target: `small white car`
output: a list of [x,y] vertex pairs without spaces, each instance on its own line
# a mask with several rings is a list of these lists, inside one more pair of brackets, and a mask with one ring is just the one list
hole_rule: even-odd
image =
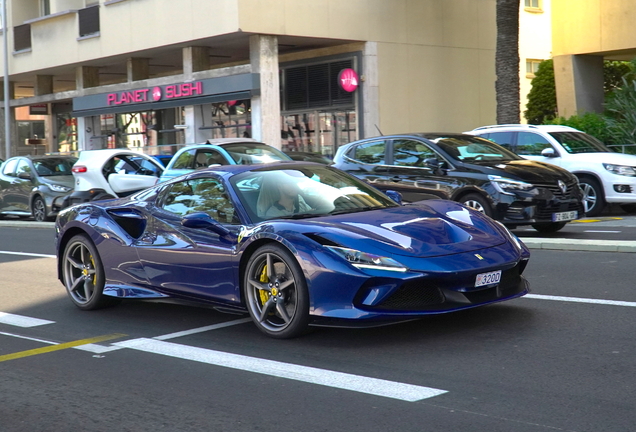
[[154,157],[126,149],[104,149],[102,150],[87,150],[80,153],[79,158],[73,166],[72,171],[75,185],[74,192],[70,195],[68,204],[72,205],[83,202],[123,197],[155,185],[165,168]]
[[587,216],[598,216],[608,203],[618,203],[627,212],[636,212],[636,155],[631,155],[613,152],[596,138],[574,128],[558,125],[532,125],[513,124],[480,127],[466,133],[489,139],[527,159],[549,163],[559,166],[578,176],[580,186],[584,193],[584,205]]

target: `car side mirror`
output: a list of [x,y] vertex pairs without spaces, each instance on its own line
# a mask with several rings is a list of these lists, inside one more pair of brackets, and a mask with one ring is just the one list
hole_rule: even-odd
[[395,202],[400,205],[403,205],[402,198],[402,194],[399,192],[392,190],[388,190],[384,193]]
[[424,160],[425,165],[431,168],[435,169],[439,169],[440,167],[440,161],[436,158],[428,158]]
[[551,148],[546,148],[541,151],[541,155],[544,157],[551,158],[557,157],[557,156],[553,148],[549,147]]
[[207,229],[212,231],[222,236],[228,236],[233,233],[206,213],[202,212],[195,213],[189,214],[183,217],[181,221],[182,226],[190,228],[199,229]]
[[26,180],[31,180],[32,178],[31,174],[23,171],[18,174],[18,178]]

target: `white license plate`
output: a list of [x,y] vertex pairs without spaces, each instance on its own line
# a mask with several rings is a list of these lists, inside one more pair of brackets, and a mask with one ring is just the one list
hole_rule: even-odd
[[553,213],[552,216],[552,221],[554,222],[558,222],[574,220],[578,218],[578,212],[576,211],[568,211],[570,212],[565,212]]
[[501,278],[502,270],[495,271],[486,273],[478,274],[476,278],[475,287],[494,284],[499,283]]

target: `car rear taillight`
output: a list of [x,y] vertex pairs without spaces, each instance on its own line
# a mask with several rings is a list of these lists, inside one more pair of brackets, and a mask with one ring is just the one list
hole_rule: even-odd
[[87,172],[87,167],[85,166],[73,166],[72,168],[72,172],[75,173],[82,173]]

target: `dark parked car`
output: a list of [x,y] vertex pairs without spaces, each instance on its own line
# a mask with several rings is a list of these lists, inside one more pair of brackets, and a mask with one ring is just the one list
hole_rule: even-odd
[[53,220],[62,206],[64,198],[73,191],[72,165],[77,161],[77,157],[65,156],[41,155],[43,156],[22,156],[10,158],[3,163],[0,168],[0,216],[13,215],[23,217],[33,216],[36,221]]
[[313,162],[320,163],[328,165],[334,162],[326,156],[320,153],[314,152],[306,152],[290,151],[285,153],[293,160],[298,161]]
[[480,211],[512,228],[521,225],[531,225],[540,232],[554,232],[564,227],[567,222],[583,216],[582,192],[579,187],[577,178],[564,169],[548,164],[524,159],[492,142],[479,137],[463,134],[420,133],[416,134],[384,136],[357,141],[340,147],[334,159],[334,166],[355,175],[382,190],[394,190],[402,193],[404,200],[412,202],[428,198],[430,193],[445,199],[457,201]]

